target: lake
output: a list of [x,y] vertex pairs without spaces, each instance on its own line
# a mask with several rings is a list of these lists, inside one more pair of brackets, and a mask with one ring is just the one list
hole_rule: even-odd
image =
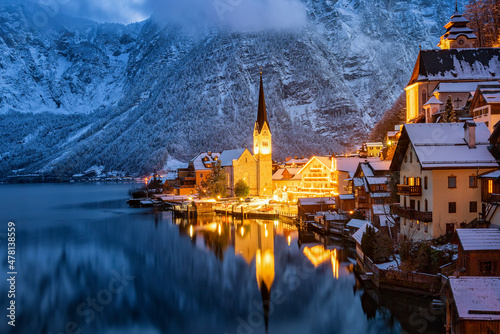
[[223,216],[208,216],[193,220],[174,218],[171,212],[150,208],[134,209],[127,206],[129,184],[22,184],[18,185],[0,185],[0,229],[2,272],[7,277],[7,225],[11,220],[16,226],[16,328],[7,325],[8,283],[4,278],[0,284],[0,301],[3,312],[0,327],[0,333],[239,333],[443,333],[443,315],[430,312],[430,299],[408,295],[364,290],[354,275],[355,251],[341,242],[298,229],[295,225],[277,221],[253,220],[236,220]]

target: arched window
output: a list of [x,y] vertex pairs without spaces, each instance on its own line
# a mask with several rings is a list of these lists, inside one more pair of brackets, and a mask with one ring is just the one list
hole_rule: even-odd
[[422,105],[426,103],[427,101],[427,93],[425,89],[423,89],[421,95],[422,93]]
[[428,187],[428,176],[425,176],[424,179],[424,189],[427,189]]

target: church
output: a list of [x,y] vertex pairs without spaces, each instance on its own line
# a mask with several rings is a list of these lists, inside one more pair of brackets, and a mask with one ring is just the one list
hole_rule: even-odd
[[231,197],[235,196],[234,190],[236,183],[240,180],[244,180],[250,188],[250,196],[268,197],[272,197],[272,137],[267,115],[262,76],[262,70],[260,76],[259,96],[257,118],[253,131],[253,154],[246,148],[242,148],[223,151],[218,158],[227,175],[227,195]]
[[[432,123],[442,121],[446,103],[450,96],[454,109],[460,117],[457,121],[464,121],[472,117],[468,113],[469,106],[467,105],[477,88],[486,85],[499,85],[500,75],[500,48],[475,48],[474,43],[477,38],[471,29],[467,27],[468,20],[455,7],[455,12],[445,26],[446,31],[437,46],[441,49],[420,50],[416,63],[409,82],[405,89],[406,93],[406,123]],[[490,128],[494,124],[486,124]]]

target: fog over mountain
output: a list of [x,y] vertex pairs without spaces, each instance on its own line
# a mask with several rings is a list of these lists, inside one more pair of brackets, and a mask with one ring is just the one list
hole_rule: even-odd
[[93,166],[135,174],[163,168],[169,162],[190,160],[196,152],[252,146],[252,132],[257,112],[259,67],[263,68],[268,115],[273,134],[274,159],[280,159],[288,155],[328,154],[346,151],[366,136],[383,113],[401,93],[408,80],[417,56],[419,44],[424,48],[434,48],[444,30],[443,26],[454,11],[454,3],[442,0],[373,1],[357,0],[321,1],[317,0],[289,1],[211,1],[191,0],[180,2],[152,0],[138,1],[136,6],[117,5],[116,11],[124,20],[154,13],[150,19],[126,25],[70,18],[67,13],[105,21],[110,19],[102,8],[92,15],[91,2],[59,0],[58,8],[29,2],[5,1],[0,4],[0,154],[0,176],[34,172],[71,174],[82,172]]

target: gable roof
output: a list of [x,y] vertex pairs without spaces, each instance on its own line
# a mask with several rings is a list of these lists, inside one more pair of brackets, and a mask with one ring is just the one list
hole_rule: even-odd
[[190,161],[190,163],[193,163],[193,166],[196,171],[207,170],[211,170],[211,168],[210,164],[216,162],[220,155],[220,153],[216,152],[206,152],[202,152]]
[[221,162],[221,166],[225,167],[228,166],[232,166],[233,164],[233,160],[235,160],[239,159],[246,149],[247,148],[238,148],[240,149],[225,150],[220,154],[219,159]]
[[465,251],[480,250],[500,250],[500,230],[495,228],[480,228],[476,229],[458,229],[456,230],[458,238],[462,246]]
[[498,310],[500,310],[500,277],[480,277],[470,276],[461,278],[449,277],[449,283],[458,313],[460,319],[499,321],[500,317]]
[[[299,174],[299,172],[301,168],[297,168],[285,167],[286,168],[281,168],[276,171],[272,176],[272,180],[293,180],[293,181],[297,180],[301,180],[301,174]],[[286,171],[284,170],[288,170],[288,171],[292,176],[293,174],[292,178],[284,179],[283,178],[283,173]]]
[[419,123],[417,124],[406,124],[403,129],[401,137],[397,145],[395,154],[391,163],[391,170],[396,171],[400,169],[402,163],[407,150],[410,145],[414,148],[417,160],[423,169],[432,169],[445,168],[449,169],[458,168],[497,168],[498,164],[493,156],[488,149],[490,132],[484,123],[476,123],[476,148],[470,149],[464,139],[464,123]]
[[377,228],[373,226],[370,222],[366,221],[353,235],[354,240],[361,245],[362,238],[368,226],[372,228],[377,232],[378,230]]
[[319,162],[324,165],[324,166],[330,170],[333,170],[333,165],[332,158],[330,157],[318,156],[314,156],[300,169],[299,173],[302,173],[304,169],[305,169],[315,160]]
[[369,158],[349,157],[338,157],[337,159],[336,157],[337,170],[341,171],[348,172],[350,177],[353,177],[360,163],[368,162],[368,163],[381,161],[378,157]]
[[500,75],[500,48],[476,48],[472,49],[455,49],[433,50],[420,50],[413,72],[407,87],[417,82],[428,81],[457,81],[461,80],[480,81],[498,80],[498,75]]

